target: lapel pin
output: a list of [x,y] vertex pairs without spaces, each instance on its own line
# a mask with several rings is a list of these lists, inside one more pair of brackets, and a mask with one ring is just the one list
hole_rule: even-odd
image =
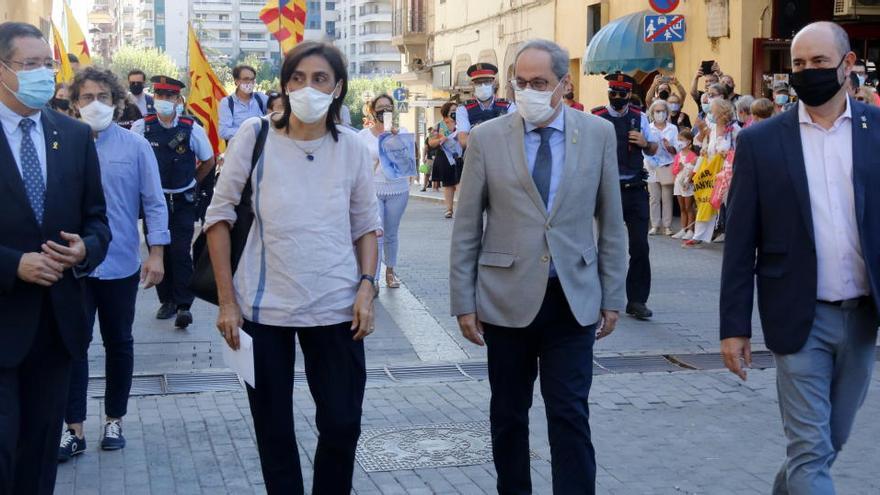
[[864,129],[868,129],[868,126],[866,122],[863,122],[862,124],[862,128]]
[[54,150],[58,150],[59,148],[59,143],[57,141],[53,141],[52,145],[52,149]]
[[577,144],[578,134],[579,136],[579,130],[577,129],[575,129],[574,134],[574,136],[572,140],[572,144]]

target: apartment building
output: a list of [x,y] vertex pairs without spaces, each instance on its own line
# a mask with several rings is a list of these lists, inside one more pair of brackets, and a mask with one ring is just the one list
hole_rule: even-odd
[[118,19],[116,15],[118,7],[118,0],[94,0],[92,7],[87,16],[88,22],[88,26],[82,26],[82,28],[87,30],[86,37],[91,34],[90,45],[90,51],[93,56],[98,56],[106,60],[110,58],[111,54],[119,47],[119,30],[117,24]]
[[335,3],[339,18],[336,24],[336,45],[347,57],[349,64],[349,73],[351,77],[378,77],[399,74],[401,70],[401,53],[391,44],[392,32],[392,0],[340,0]]

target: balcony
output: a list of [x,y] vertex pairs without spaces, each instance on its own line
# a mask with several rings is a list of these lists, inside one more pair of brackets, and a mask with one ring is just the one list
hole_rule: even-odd
[[230,2],[226,1],[217,1],[202,0],[192,3],[193,12],[232,12],[232,6]]
[[377,33],[362,33],[358,35],[358,40],[360,43],[375,42],[391,42],[391,32],[379,32]]
[[392,42],[402,53],[408,50],[419,51],[426,51],[428,39],[428,33],[424,0],[401,0],[393,14],[392,21],[392,29],[393,33]]
[[240,49],[245,50],[267,50],[269,47],[267,40],[246,40],[242,39],[240,42]]
[[362,24],[373,23],[392,23],[392,16],[391,12],[379,12],[377,13],[370,13],[359,16],[359,20]]
[[200,42],[205,46],[214,49],[220,49],[227,48],[231,49],[233,46],[233,40],[229,39],[225,39],[223,40],[204,40]]
[[399,64],[401,59],[401,55],[399,52],[389,51],[378,51],[380,52],[366,53],[362,53],[358,55],[358,57],[361,63],[374,62],[393,62]]

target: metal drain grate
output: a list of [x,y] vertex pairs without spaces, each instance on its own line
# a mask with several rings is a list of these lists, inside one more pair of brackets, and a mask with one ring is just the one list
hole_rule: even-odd
[[180,393],[196,393],[210,391],[230,391],[240,390],[244,388],[236,373],[228,372],[215,372],[211,373],[186,373],[170,374],[166,375],[167,393],[171,394]]
[[657,372],[668,372],[679,371],[683,369],[673,364],[662,356],[654,355],[648,355],[644,356],[616,356],[600,358],[595,358],[595,363],[612,373],[634,373]]
[[691,354],[671,355],[667,357],[674,363],[679,363],[684,369],[707,370],[724,368],[723,360],[720,354],[716,353],[706,353],[704,354]]
[[[164,375],[134,375],[132,381],[132,385],[130,395],[133,396],[159,395],[166,393],[164,385]],[[88,392],[89,396],[95,398],[103,398],[105,393],[106,381],[104,377],[98,377],[89,379]]]
[[486,362],[469,362],[460,364],[459,367],[463,374],[475,380],[483,380],[488,379],[488,366]]
[[387,369],[393,380],[406,382],[410,381],[439,380],[466,380],[470,378],[463,374],[460,368],[456,365],[427,365],[423,366],[411,366],[391,367]]

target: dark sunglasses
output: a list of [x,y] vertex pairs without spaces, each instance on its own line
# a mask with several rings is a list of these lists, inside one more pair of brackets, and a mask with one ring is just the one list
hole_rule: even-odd
[[627,91],[609,90],[608,92],[609,96],[613,97],[617,97],[624,98],[630,93]]

